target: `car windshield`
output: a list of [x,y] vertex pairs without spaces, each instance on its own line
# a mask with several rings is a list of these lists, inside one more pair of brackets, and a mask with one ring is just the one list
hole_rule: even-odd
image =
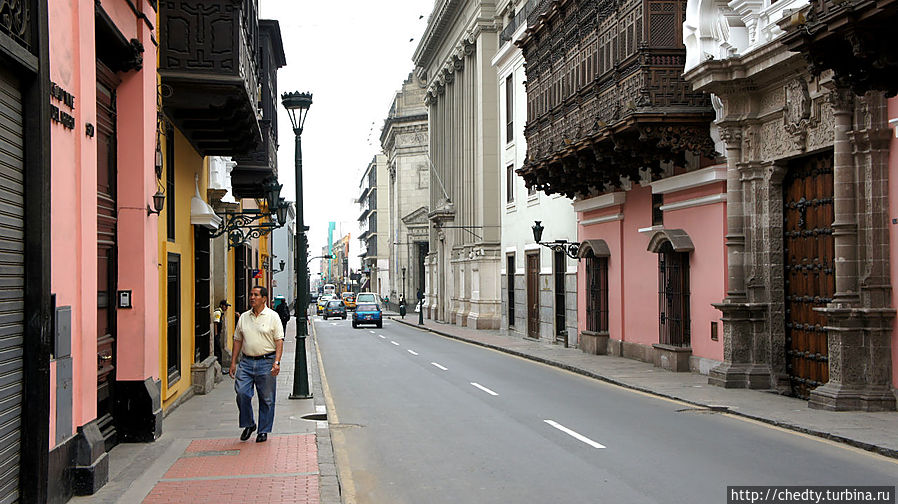
[[328,303],[328,307],[333,308],[339,307],[343,304],[339,301],[329,301]]
[[357,311],[378,311],[378,309],[377,305],[373,304],[362,304],[357,306]]

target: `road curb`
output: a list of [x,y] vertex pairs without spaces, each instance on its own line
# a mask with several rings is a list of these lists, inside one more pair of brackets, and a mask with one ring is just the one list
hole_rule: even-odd
[[[329,426],[316,428],[316,439],[318,459],[320,504],[342,504],[341,489],[336,464],[331,434]],[[311,342],[313,353],[306,359],[309,364],[309,375],[316,412],[323,406],[326,410],[326,402],[324,394],[319,366],[318,354],[317,331],[313,322],[309,319]]]
[[[696,406],[711,409],[712,405],[684,398],[673,394],[660,392],[655,390],[624,382],[558,361],[479,341],[452,334],[427,326],[423,326],[394,317],[389,317],[394,321],[415,328],[449,338],[480,346],[569,371],[584,376],[622,387],[658,397],[675,400]],[[883,447],[823,431],[809,428],[794,424],[734,410],[726,410],[726,414],[745,418],[781,428],[790,430],[844,444],[892,458],[898,459],[898,450]]]

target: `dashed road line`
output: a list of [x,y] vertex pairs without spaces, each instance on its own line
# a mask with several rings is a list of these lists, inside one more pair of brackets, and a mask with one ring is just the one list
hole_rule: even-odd
[[498,396],[499,394],[486,387],[483,386],[475,382],[470,382],[470,384],[479,389],[493,396]]
[[449,370],[445,367],[435,362],[431,362],[432,365],[444,371],[445,371]]
[[419,355],[418,353],[414,351],[409,349],[410,350],[407,350],[409,353],[416,356]]
[[607,447],[578,433],[552,420],[546,419],[544,422],[557,429],[571,436],[580,441],[585,443],[598,449],[603,449]]
[[391,344],[398,346],[401,345],[395,341],[391,341]]
[[386,337],[382,335],[377,335],[382,339],[386,339]]

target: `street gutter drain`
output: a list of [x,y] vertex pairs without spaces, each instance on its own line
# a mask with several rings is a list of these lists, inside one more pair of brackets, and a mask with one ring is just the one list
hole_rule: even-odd
[[328,416],[324,413],[313,413],[315,414],[311,414],[303,415],[301,418],[305,420],[318,421],[326,421]]

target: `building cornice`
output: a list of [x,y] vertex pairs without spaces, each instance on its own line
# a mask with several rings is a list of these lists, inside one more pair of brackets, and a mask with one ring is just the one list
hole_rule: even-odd
[[583,200],[577,200],[571,203],[575,212],[586,212],[621,205],[626,201],[626,192],[618,191]]
[[428,20],[428,25],[413,55],[412,59],[416,66],[426,68],[430,63],[439,46],[443,41],[448,31],[452,27],[452,22],[464,3],[462,0],[439,0]]
[[428,121],[428,113],[407,116],[389,117],[385,120],[380,138],[380,142],[386,152],[391,147],[396,135],[411,132],[427,131]]
[[723,165],[717,165],[679,175],[669,177],[658,180],[651,183],[652,194],[664,194],[721,182],[725,182],[727,177],[727,168],[725,164]]

